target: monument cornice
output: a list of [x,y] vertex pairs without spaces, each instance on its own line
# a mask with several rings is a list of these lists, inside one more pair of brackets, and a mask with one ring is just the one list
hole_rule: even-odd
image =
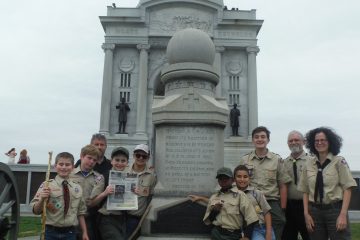
[[223,0],[178,0],[143,0],[141,1],[140,1],[137,7],[140,8],[146,8],[169,3],[189,3],[194,4],[201,5],[213,8],[218,10],[219,8],[222,12],[223,6],[224,8]]

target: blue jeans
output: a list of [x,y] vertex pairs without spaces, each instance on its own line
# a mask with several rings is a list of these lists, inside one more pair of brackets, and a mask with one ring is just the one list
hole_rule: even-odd
[[[252,236],[251,240],[265,240],[266,232],[266,228],[265,224],[259,224],[254,227]],[[272,240],[274,240],[276,239],[275,236],[273,229],[272,230]]]
[[76,240],[76,231],[60,232],[53,229],[49,228],[46,227],[45,232],[45,240]]

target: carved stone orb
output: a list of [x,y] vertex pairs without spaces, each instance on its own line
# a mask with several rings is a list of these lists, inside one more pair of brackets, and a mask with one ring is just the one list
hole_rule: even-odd
[[197,29],[190,28],[178,31],[177,31],[170,40],[168,44],[166,53],[170,64],[186,62],[191,62],[202,63],[212,65],[214,61],[215,53],[215,47],[213,42],[207,33]]

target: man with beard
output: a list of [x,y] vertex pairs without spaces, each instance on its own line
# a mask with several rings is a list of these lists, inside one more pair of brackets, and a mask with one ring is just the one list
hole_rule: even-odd
[[306,162],[310,157],[303,149],[305,142],[304,136],[299,132],[294,130],[289,133],[287,142],[291,153],[285,160],[285,166],[286,170],[292,179],[292,182],[288,186],[288,198],[286,212],[286,223],[282,237],[282,240],[298,240],[298,233],[300,233],[303,240],[308,240],[310,239],[306,228],[304,216],[303,201],[303,193],[297,190],[297,184],[300,179],[302,173],[302,169]]

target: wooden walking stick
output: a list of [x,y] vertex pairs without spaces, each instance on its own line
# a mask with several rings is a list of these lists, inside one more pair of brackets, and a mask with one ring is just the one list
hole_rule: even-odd
[[[42,217],[42,227],[41,236],[41,240],[44,240],[45,238],[45,232],[46,214],[46,208],[48,200],[49,199],[45,199],[43,204]],[[48,166],[46,174],[46,178],[45,180],[44,187],[46,187],[47,188],[49,184],[50,173],[51,167],[52,156],[53,152],[51,150],[49,153]]]

